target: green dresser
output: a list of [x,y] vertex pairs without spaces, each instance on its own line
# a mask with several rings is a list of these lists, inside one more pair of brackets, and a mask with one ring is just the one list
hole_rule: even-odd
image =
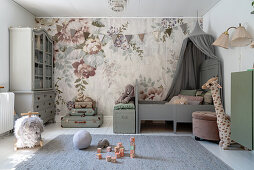
[[252,71],[246,71],[242,72],[236,72],[231,74],[231,130],[232,136],[231,134],[231,139],[244,146],[252,150],[254,149],[254,72]]

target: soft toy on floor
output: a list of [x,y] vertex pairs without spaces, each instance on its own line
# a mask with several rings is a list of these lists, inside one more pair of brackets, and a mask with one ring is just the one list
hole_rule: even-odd
[[41,133],[42,133],[44,128],[43,126],[43,122],[38,116],[32,115],[35,114],[40,114],[37,112],[30,112],[26,113],[22,113],[21,116],[24,116],[15,121],[15,125],[14,130],[15,136],[17,140],[17,141],[15,144],[14,149],[16,150],[19,148],[30,148],[34,147],[38,145],[42,146],[43,145],[41,137]]
[[103,139],[99,141],[97,147],[98,148],[107,148],[110,144],[108,140],[107,139]]
[[219,88],[223,88],[218,84],[218,77],[214,77],[210,79],[202,86],[202,89],[211,89],[212,96],[216,114],[217,118],[217,125],[218,125],[220,141],[219,146],[223,148],[224,149],[228,149],[231,143],[231,122],[228,117],[224,111],[224,109],[221,100]]

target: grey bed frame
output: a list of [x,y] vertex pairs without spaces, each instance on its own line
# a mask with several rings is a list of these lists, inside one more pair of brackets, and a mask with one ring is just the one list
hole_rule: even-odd
[[[177,127],[177,123],[191,123],[192,121],[192,113],[195,111],[215,111],[214,106],[212,105],[182,105],[166,104],[165,105],[166,101],[139,101],[139,84],[137,80],[136,79],[135,94],[136,117],[136,133],[140,133],[141,123],[142,120],[154,120],[173,121],[173,127],[174,133],[176,133]],[[200,87],[209,79],[214,76],[218,76],[219,67],[218,60],[217,60],[211,59],[213,60],[205,60],[203,64],[201,65],[200,74]]]

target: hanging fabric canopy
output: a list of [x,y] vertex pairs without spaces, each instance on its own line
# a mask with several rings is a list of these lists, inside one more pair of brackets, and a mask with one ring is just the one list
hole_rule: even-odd
[[[219,65],[218,68],[218,76],[219,82],[223,87],[223,79],[222,75],[221,62],[219,58],[215,54],[215,49],[212,45],[214,38],[210,35],[205,33],[200,27],[198,21],[197,22],[194,29],[190,35],[186,38],[183,41],[182,47],[180,53],[179,59],[177,67],[171,87],[166,97],[165,101],[169,101],[174,96],[178,95],[182,89],[201,89],[200,80],[200,68],[201,64],[205,61],[212,61],[217,60]],[[221,89],[221,98],[223,102],[223,94]]]

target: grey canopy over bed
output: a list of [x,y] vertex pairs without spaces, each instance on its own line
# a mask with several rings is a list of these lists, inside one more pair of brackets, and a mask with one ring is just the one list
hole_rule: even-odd
[[[215,54],[215,48],[211,45],[214,41],[213,36],[205,33],[200,27],[198,21],[193,31],[190,36],[184,39],[182,45],[177,68],[175,74],[171,87],[166,97],[165,101],[169,101],[172,97],[179,94],[181,89],[199,89],[206,80],[202,80],[202,77],[200,77],[200,69],[201,69],[200,65],[206,60],[208,60],[207,62],[217,62],[218,66],[218,75],[214,76],[218,76],[219,82],[223,86],[223,82],[221,64],[220,60]],[[223,100],[223,94],[221,90],[221,97]]]
[[[184,105],[164,104],[167,102],[174,96],[178,95],[182,89],[186,90],[197,89],[201,89],[201,86],[209,79],[214,76],[218,76],[220,85],[223,85],[222,71],[221,66],[221,62],[219,58],[215,55],[215,50],[212,44],[214,42],[214,38],[210,35],[205,33],[200,27],[198,21],[192,33],[186,38],[183,41],[178,63],[171,87],[164,101],[139,101],[139,84],[137,80],[136,84],[135,93],[136,117],[136,133],[140,133],[141,120],[158,120],[173,121],[174,125],[174,132],[176,132],[177,122],[192,122],[192,112],[197,111],[214,111],[214,105]],[[221,91],[221,97],[223,102],[223,94]]]

